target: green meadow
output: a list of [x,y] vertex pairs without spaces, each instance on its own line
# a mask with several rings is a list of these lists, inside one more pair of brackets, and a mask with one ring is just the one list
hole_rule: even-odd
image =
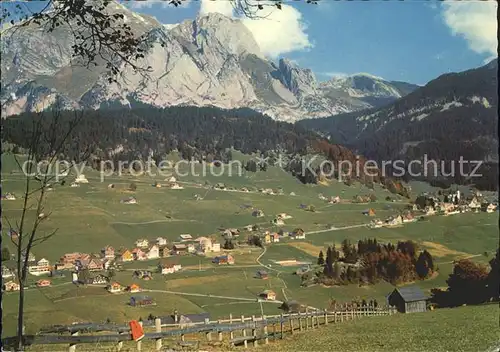
[[[109,295],[103,287],[77,287],[70,283],[71,275],[53,281],[53,288],[28,288],[26,295],[27,332],[35,332],[46,324],[65,324],[77,321],[111,321],[122,322],[134,318],[173,313],[174,309],[187,313],[206,311],[214,318],[244,315],[279,314],[278,303],[257,303],[257,295],[265,289],[275,290],[278,300],[294,299],[317,308],[326,308],[329,300],[346,301],[356,297],[383,301],[393,287],[385,282],[364,288],[353,285],[329,288],[320,286],[300,287],[300,278],[293,273],[298,267],[279,266],[276,261],[293,260],[315,262],[320,251],[347,238],[353,242],[373,236],[381,242],[411,239],[432,253],[440,269],[437,276],[417,284],[428,292],[431,288],[444,286],[454,259],[467,257],[486,263],[496,250],[498,241],[498,213],[467,214],[444,217],[429,217],[424,220],[395,228],[370,229],[364,226],[372,219],[361,212],[372,207],[381,220],[396,213],[408,203],[378,186],[372,191],[358,184],[350,186],[334,181],[324,185],[304,185],[278,167],[269,167],[267,172],[232,174],[177,177],[184,189],[153,188],[153,183],[167,184],[168,175],[134,177],[129,175],[106,177],[102,183],[99,172],[88,169],[84,171],[89,183],[76,188],[69,187],[75,176],[69,174],[65,185],[54,184],[54,190],[47,192],[43,212],[51,215],[40,224],[39,234],[55,232],[54,237],[32,249],[35,256],[55,262],[66,252],[99,253],[104,246],[133,248],[136,239],[162,237],[175,242],[181,234],[189,233],[195,238],[199,236],[216,236],[222,242],[219,229],[257,224],[264,230],[278,230],[291,231],[298,227],[304,229],[307,235],[305,240],[283,240],[279,243],[266,245],[265,252],[259,248],[241,248],[233,251],[236,263],[231,267],[215,266],[209,258],[194,256],[173,257],[169,260],[181,264],[185,270],[164,277],[156,273],[150,282],[132,278],[133,269],[155,269],[159,260],[126,263],[113,279],[126,286],[136,282],[158,301],[155,307],[133,308],[127,305],[130,294]],[[15,224],[22,212],[24,179],[10,155],[2,155],[2,192],[13,192],[18,198],[13,201],[2,201],[3,245],[14,251],[7,234],[8,223]],[[13,333],[18,299],[15,293],[5,293],[3,307],[4,337]],[[320,193],[327,197],[336,196],[349,200],[358,195],[376,194],[378,201],[368,204],[328,204],[318,197]],[[212,185],[220,182],[237,189],[245,187],[253,192],[221,191],[205,188],[205,183]],[[270,224],[277,213],[287,213],[293,217],[279,227]],[[282,188],[284,195],[267,195],[253,191],[262,188]],[[263,268],[261,264],[266,265],[270,280],[254,279],[255,272]],[[264,211],[265,217],[255,218],[244,205]],[[131,196],[137,197],[137,204],[126,205],[119,201]],[[300,204],[313,205],[317,211],[311,213],[300,208]],[[34,221],[34,210],[27,211],[27,221]],[[134,182],[138,188],[133,192],[127,189]],[[398,200],[394,202],[385,201],[387,195]],[[244,241],[249,232],[243,231],[240,238]],[[236,159],[249,158],[234,152]],[[196,193],[204,199],[195,200]],[[30,283],[38,278],[30,277]]]

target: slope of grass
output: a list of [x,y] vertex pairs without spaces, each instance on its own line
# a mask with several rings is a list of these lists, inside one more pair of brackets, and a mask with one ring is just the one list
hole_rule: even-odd
[[484,351],[499,344],[500,338],[498,311],[498,306],[493,305],[485,306],[472,306],[449,309],[441,309],[424,313],[408,314],[399,314],[391,316],[363,318],[359,320],[323,327],[307,334],[299,334],[284,341],[261,347],[257,351],[313,351],[317,352],[328,351],[360,352],[365,351],[427,351]]

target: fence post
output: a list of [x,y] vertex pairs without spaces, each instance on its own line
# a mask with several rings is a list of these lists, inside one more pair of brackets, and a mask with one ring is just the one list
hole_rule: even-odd
[[[233,322],[232,314],[230,312],[229,317],[229,321],[231,325]],[[234,338],[234,333],[232,329],[230,332],[230,339],[233,340]]]
[[306,307],[305,318],[305,329],[308,330],[308,319],[309,321],[308,314],[309,316],[308,311],[308,307]]
[[293,318],[295,318],[291,315],[290,314],[289,319],[290,325],[291,335],[294,335],[294,329]]
[[283,313],[281,313],[280,319],[281,335],[281,339],[283,339],[284,329],[284,320]]
[[300,311],[299,311],[298,315],[299,331],[302,331],[303,330],[302,321],[302,315]]
[[[246,329],[244,328],[243,327],[242,332],[243,337],[246,337]],[[244,316],[243,314],[241,317],[241,321],[243,325],[245,320]],[[248,347],[246,338],[244,341],[244,347],[246,348]]]
[[252,319],[253,326],[252,331],[252,335],[254,339],[253,344],[254,347],[257,347],[258,345],[257,337],[256,322],[255,316],[253,314]]
[[[155,321],[155,332],[157,333],[161,333],[162,329],[161,324],[161,320],[160,318],[156,318]],[[155,346],[157,351],[160,351],[162,348],[162,341],[161,337],[156,339],[156,343]]]
[[[141,351],[142,347],[142,340],[138,340],[140,341],[137,341],[137,351]],[[139,325],[142,327],[143,326],[143,322],[141,321],[139,321]]]
[[[222,341],[223,339],[222,331],[218,331],[218,341]],[[218,325],[221,325],[221,320],[218,320]]]
[[[211,331],[207,331],[209,332],[206,332],[206,340],[210,342],[211,341],[212,341]],[[209,320],[207,317],[205,320],[205,324],[207,325],[209,324]]]
[[328,312],[326,308],[324,311],[324,317],[325,323],[323,324],[328,325]]
[[[75,352],[76,350],[76,344],[70,344],[68,351],[71,352]],[[73,333],[72,332],[71,336],[78,336],[79,334],[79,332],[77,331]]]
[[265,344],[267,344],[269,343],[268,332],[267,319],[265,315],[263,315],[262,318],[264,324],[265,324],[263,328],[264,332],[263,330],[265,337]]

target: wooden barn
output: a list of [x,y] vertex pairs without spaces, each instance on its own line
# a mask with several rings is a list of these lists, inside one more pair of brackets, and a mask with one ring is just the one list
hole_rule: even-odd
[[396,288],[387,298],[389,306],[395,306],[399,312],[404,313],[426,312],[426,304],[427,298],[423,292],[419,287],[415,286],[410,287],[406,287]]

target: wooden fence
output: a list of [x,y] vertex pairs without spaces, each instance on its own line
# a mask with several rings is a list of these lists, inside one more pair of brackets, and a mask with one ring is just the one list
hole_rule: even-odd
[[[155,340],[155,351],[161,351],[163,347],[163,339],[176,339],[176,345],[185,348],[198,349],[203,340],[211,344],[227,342],[233,346],[242,345],[247,348],[249,343],[256,347],[260,341],[268,345],[270,339],[283,339],[286,334],[293,335],[294,333],[317,328],[323,325],[353,320],[361,317],[391,315],[397,311],[391,307],[378,308],[364,307],[355,310],[323,311],[317,311],[267,316],[235,317],[230,315],[229,319],[225,319],[184,324],[162,324],[161,318],[157,318],[153,321],[141,322],[146,333],[143,339],[137,342],[137,351],[142,351],[142,340]],[[24,336],[25,344],[30,345],[69,344],[68,352],[75,352],[78,344],[116,343],[116,350],[120,351],[123,347],[123,342],[132,341],[129,325],[97,324],[87,323],[89,324],[75,324],[67,326],[59,326],[42,330],[39,334]],[[2,340],[4,346],[14,345],[15,336]],[[95,334],[104,332],[107,334]],[[186,340],[186,336],[192,337]]]

